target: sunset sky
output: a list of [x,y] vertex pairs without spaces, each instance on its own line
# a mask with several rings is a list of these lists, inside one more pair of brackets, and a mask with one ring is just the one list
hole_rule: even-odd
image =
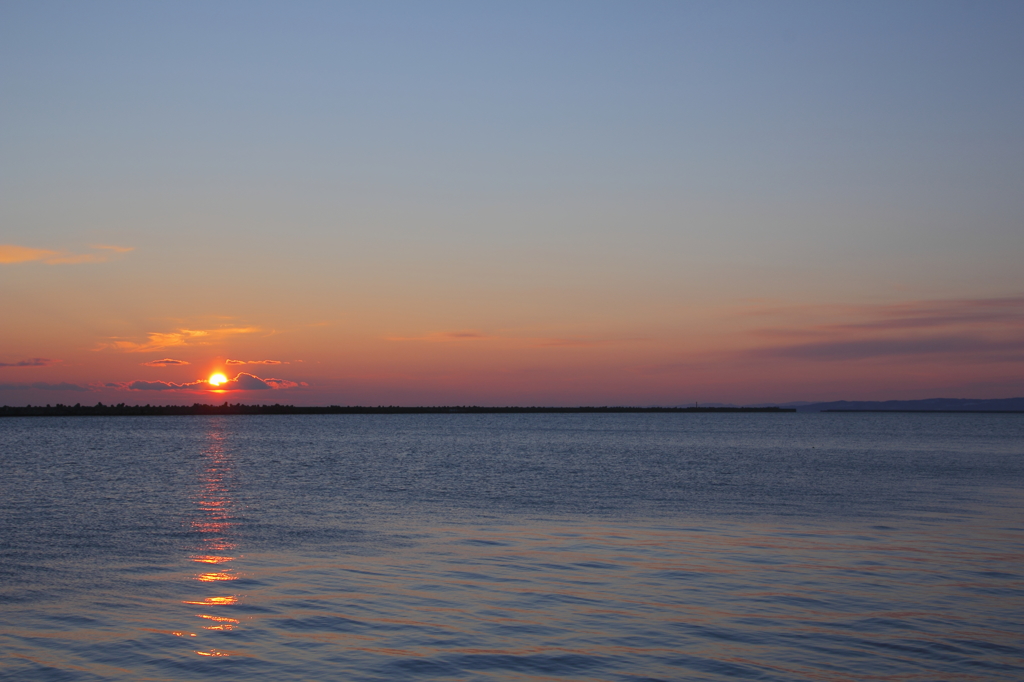
[[[252,2],[68,2],[8,0],[0,12],[0,404],[233,402],[309,405],[640,405],[1021,396],[1024,388],[1024,2]],[[206,380],[217,371],[230,380],[215,391]]]

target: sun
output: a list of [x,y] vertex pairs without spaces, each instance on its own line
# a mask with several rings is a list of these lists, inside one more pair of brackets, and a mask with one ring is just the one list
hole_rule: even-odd
[[208,378],[208,383],[215,387],[227,382],[228,380],[224,374],[220,373],[215,373]]

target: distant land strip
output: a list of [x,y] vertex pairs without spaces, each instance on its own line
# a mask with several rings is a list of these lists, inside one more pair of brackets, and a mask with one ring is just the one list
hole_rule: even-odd
[[937,398],[913,400],[863,401],[849,401],[845,400],[826,402],[799,404],[790,403],[782,406],[793,407],[802,412],[959,412],[982,413],[1013,413],[1024,412],[1024,396],[1011,398],[983,399]]
[[964,414],[1023,414],[1024,410],[981,410],[959,409],[894,409],[832,409],[820,410],[821,412],[832,413],[934,413],[949,414],[953,413]]
[[765,407],[619,407],[522,407],[428,406],[413,407],[391,406],[341,406],[337,405],[313,407],[286,405],[202,404],[196,403],[190,406],[128,405],[123,404],[109,405],[98,403],[94,406],[74,405],[0,407],[0,417],[113,416],[178,416],[201,415],[364,414],[523,414],[546,413],[788,413],[795,412],[795,408]]

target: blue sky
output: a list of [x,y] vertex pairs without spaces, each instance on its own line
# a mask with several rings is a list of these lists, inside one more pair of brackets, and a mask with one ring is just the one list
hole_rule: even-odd
[[[473,329],[483,338],[654,339],[657,346],[591,359],[588,371],[620,378],[631,368],[728,344],[749,346],[752,322],[736,323],[755,304],[765,315],[817,306],[839,309],[1014,298],[1023,295],[1019,263],[1024,252],[1024,40],[1024,6],[1019,3],[889,2],[431,2],[332,3],[228,2],[7,2],[0,9],[0,217],[4,244],[81,255],[97,244],[133,249],[103,262],[47,265],[41,260],[0,265],[8,318],[19,321],[0,363],[56,354],[82,386],[114,371],[113,360],[98,362],[93,380],[86,377],[101,340],[222,324],[276,330],[335,323],[339,331],[293,352],[330,367],[319,380],[326,395],[342,386],[371,386],[394,366],[420,367],[373,344]],[[1020,374],[1015,363],[977,379],[997,393],[1013,391]],[[969,390],[970,380],[921,384],[917,392]],[[762,389],[730,388],[720,399],[771,399]],[[449,358],[442,363],[466,385],[474,371]],[[855,388],[861,398],[894,390],[883,382]],[[1006,329],[974,328],[968,333],[1003,339]],[[643,382],[623,389],[631,400],[645,400]],[[796,334],[819,323],[785,318]],[[423,371],[436,379],[436,359],[421,358]],[[661,385],[649,389],[652,402],[670,399]],[[708,374],[694,390],[704,395],[715,382]],[[810,383],[789,392],[826,390]]]

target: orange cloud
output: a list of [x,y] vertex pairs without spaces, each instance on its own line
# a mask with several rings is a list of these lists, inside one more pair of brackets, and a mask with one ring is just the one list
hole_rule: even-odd
[[108,261],[115,255],[130,252],[134,248],[109,245],[94,245],[90,248],[113,252],[111,253],[95,253],[75,254],[65,251],[58,251],[5,244],[0,244],[0,264],[11,264],[38,261],[48,264],[62,264],[95,263]]
[[17,246],[15,245],[0,245],[0,263],[8,264],[40,260],[51,257],[57,256],[58,252],[48,250]]
[[112,349],[124,352],[151,352],[167,348],[191,345],[202,345],[221,340],[227,336],[256,333],[262,330],[256,327],[235,327],[203,330],[181,329],[174,332],[156,332],[150,333],[145,341],[126,340],[119,337],[111,337],[110,341],[102,343],[94,350]]
[[252,360],[246,361],[242,360],[226,359],[225,362],[226,365],[235,365],[254,364],[271,365],[290,364],[290,363],[274,360]]
[[175,366],[187,365],[191,363],[183,360],[179,360],[168,358],[141,363],[144,366],[156,367]]

